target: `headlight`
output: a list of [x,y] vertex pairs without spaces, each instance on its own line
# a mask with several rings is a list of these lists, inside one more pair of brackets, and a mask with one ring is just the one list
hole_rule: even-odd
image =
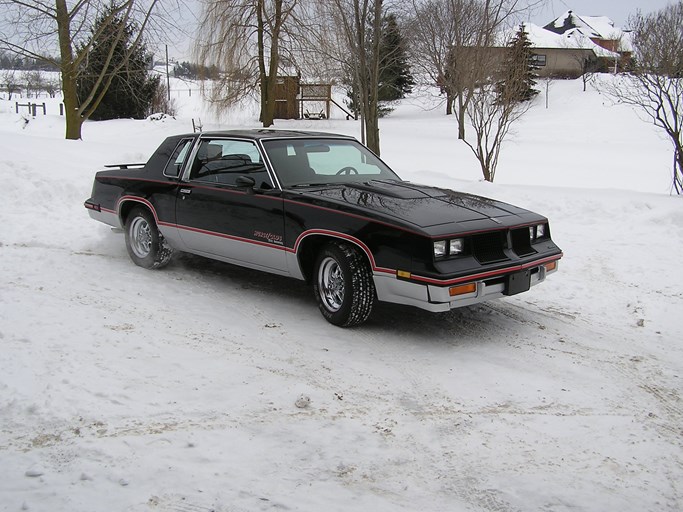
[[539,224],[534,226],[529,226],[530,241],[534,242],[546,236],[546,224]]
[[463,252],[464,248],[464,239],[460,238],[456,239],[453,239],[449,241],[449,254],[452,255],[457,255]]
[[444,258],[450,256],[456,256],[464,252],[465,245],[463,238],[458,238],[456,239],[436,241],[433,244],[434,257],[438,259]]

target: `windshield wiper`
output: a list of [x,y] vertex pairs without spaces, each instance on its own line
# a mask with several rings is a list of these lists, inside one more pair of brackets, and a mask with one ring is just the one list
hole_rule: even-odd
[[342,183],[326,182],[314,182],[310,183],[302,183],[290,185],[286,188],[304,188],[322,186],[330,186],[339,185]]

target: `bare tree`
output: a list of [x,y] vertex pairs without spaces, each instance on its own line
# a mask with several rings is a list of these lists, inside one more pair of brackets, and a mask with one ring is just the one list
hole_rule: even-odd
[[477,86],[487,79],[502,54],[492,49],[500,40],[502,31],[512,26],[521,14],[541,2],[516,0],[412,0],[413,11],[411,51],[413,56],[413,64],[434,84],[439,85],[447,96],[446,114],[454,113],[458,124],[458,138],[465,140],[466,110]]
[[606,91],[620,102],[634,106],[649,120],[666,133],[673,145],[673,159],[672,188],[678,194],[683,193],[683,1],[679,1],[647,16],[639,12],[630,18],[629,23],[632,28],[633,53],[630,72],[619,76],[610,86],[605,87]]
[[539,78],[539,81],[542,85],[542,89],[544,90],[545,108],[548,109],[549,107],[549,96],[551,87],[555,80],[552,75],[550,75]]
[[14,93],[19,91],[19,85],[16,79],[14,70],[3,70],[3,71],[0,77],[0,83],[5,91],[8,93],[8,99],[11,100]]
[[57,93],[60,89],[60,84],[58,79],[48,79],[45,83],[45,90],[51,98],[55,98]]
[[24,84],[26,92],[26,97],[30,98],[32,93],[34,98],[38,98],[39,94],[44,88],[44,79],[42,73],[38,70],[30,70],[26,71],[23,71],[21,75],[21,79]]
[[599,47],[586,36],[580,33],[576,32],[564,38],[562,47],[568,54],[572,55],[573,62],[576,63],[576,73],[571,72],[567,73],[568,77],[572,78],[580,76],[582,80],[583,92],[587,92],[587,85],[593,81],[597,73],[608,70],[605,64],[605,58],[599,59],[596,50],[598,50],[600,55],[608,54],[608,50]]
[[466,145],[471,149],[478,161],[485,180],[490,182],[494,180],[502,145],[512,126],[531,106],[531,99],[537,92],[529,86],[534,82],[530,78],[530,49],[520,44],[509,45],[507,56],[492,72],[488,79],[480,83],[471,91],[466,111],[474,132],[463,139]]
[[154,114],[158,113],[165,114],[172,117],[176,116],[178,110],[176,100],[169,97],[167,85],[162,80],[159,84],[152,99],[151,109]]
[[463,141],[472,150],[480,165],[484,179],[491,182],[494,180],[502,144],[509,132],[511,127],[530,107],[530,102],[520,102],[508,98],[502,99],[498,93],[496,83],[488,82],[477,87],[473,92],[467,106],[467,113],[473,128],[474,135],[470,135]]
[[220,112],[250,93],[259,90],[261,106],[260,119],[264,127],[272,126],[275,113],[275,92],[278,72],[281,65],[281,45],[287,38],[287,24],[294,19],[292,15],[298,0],[209,0],[204,7],[201,22],[203,29],[196,46],[198,61],[204,67],[218,66],[222,71],[219,80],[213,84],[209,97]]
[[361,118],[361,141],[377,154],[380,154],[379,115],[379,83],[381,71],[380,51],[383,9],[383,0],[324,0],[315,3],[317,25],[311,33],[318,54],[334,66],[338,75],[351,78],[352,88],[357,94],[356,102]]
[[[428,82],[424,85],[438,85],[446,96],[446,114],[451,116],[453,104],[456,98],[463,95],[465,82],[472,82],[470,74],[475,71],[475,66],[468,66],[466,60],[476,61],[476,52],[481,34],[482,8],[481,3],[464,0],[411,0],[414,13],[409,23],[411,38],[410,51],[414,66],[421,71],[421,76]],[[457,114],[464,114],[466,98],[462,96],[461,107]],[[465,116],[458,116],[464,121]],[[464,132],[464,123],[461,130]]]
[[[5,18],[0,24],[0,48],[28,58],[51,64],[60,70],[65,111],[67,139],[80,139],[82,123],[94,112],[115,75],[125,68],[125,58],[114,66],[109,66],[116,44],[111,44],[111,52],[91,91],[80,102],[77,92],[77,84],[80,70],[99,34],[89,32],[92,22],[104,13],[109,12],[97,32],[104,32],[108,27],[106,20],[114,21],[117,17],[123,20],[117,37],[124,37],[124,29],[129,21],[138,20],[139,32],[131,47],[131,51],[140,43],[159,0],[123,0],[109,9],[110,2],[103,0],[76,0],[72,2],[65,0],[56,0],[52,3],[46,0],[0,0],[0,5],[5,13]],[[58,51],[59,57],[50,55],[50,51]]]
[[581,52],[576,58],[578,61],[581,68],[581,75],[583,87],[583,92],[587,92],[587,85],[593,81],[597,73],[601,72],[601,64],[597,57],[594,53]]

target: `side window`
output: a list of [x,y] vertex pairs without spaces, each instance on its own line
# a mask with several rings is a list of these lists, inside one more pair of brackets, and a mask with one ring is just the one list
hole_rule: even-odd
[[190,176],[191,180],[235,186],[238,178],[242,176],[252,177],[256,183],[256,188],[268,189],[274,187],[262,161],[260,154],[256,146],[252,141],[221,139],[203,139],[200,144]]
[[193,139],[184,139],[179,142],[165,168],[163,174],[169,177],[177,177],[179,176],[188,153],[191,147],[192,147]]

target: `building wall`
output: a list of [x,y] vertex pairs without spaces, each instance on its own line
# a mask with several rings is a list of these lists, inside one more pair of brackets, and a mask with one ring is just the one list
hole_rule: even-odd
[[585,60],[594,57],[592,50],[586,49],[550,48],[533,48],[534,54],[538,55],[537,64],[544,60],[546,62],[538,68],[537,73],[540,77],[551,77],[574,78],[581,76],[583,72],[583,64]]
[[[536,57],[536,62],[539,67],[535,73],[542,78],[548,77],[557,78],[579,78],[583,73],[584,62],[588,59],[596,60],[594,71],[599,72],[608,72],[614,67],[614,60],[606,58],[597,58],[592,49],[560,48],[545,48],[535,47],[531,50]],[[495,68],[502,63],[508,51],[508,47],[492,47],[486,52],[480,54],[478,61],[483,65]]]

